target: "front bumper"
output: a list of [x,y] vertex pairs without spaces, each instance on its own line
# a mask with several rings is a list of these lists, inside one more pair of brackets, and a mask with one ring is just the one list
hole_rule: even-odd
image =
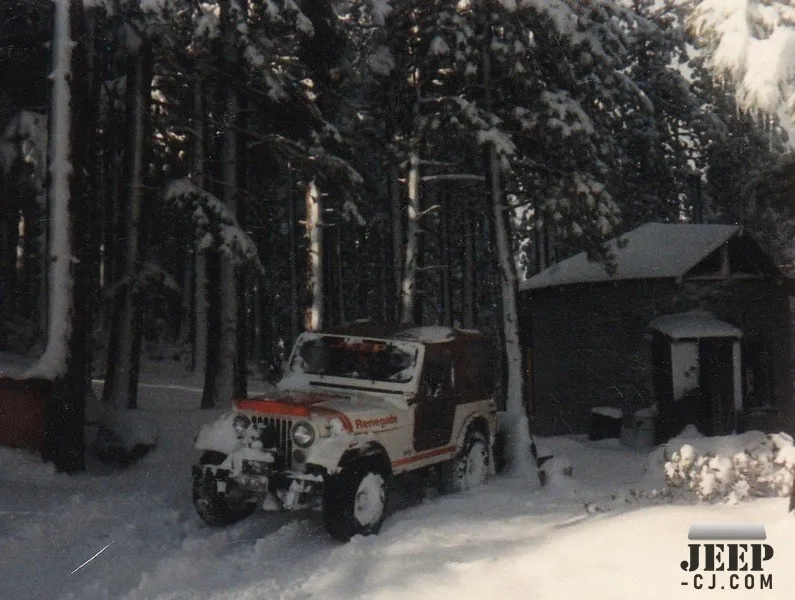
[[194,465],[192,469],[193,485],[197,486],[212,487],[220,497],[233,496],[238,500],[255,503],[263,510],[294,510],[320,507],[324,477],[318,474],[311,474],[292,471],[281,471],[271,468],[267,464],[254,461],[243,461],[240,470],[234,472],[229,469],[213,465]]

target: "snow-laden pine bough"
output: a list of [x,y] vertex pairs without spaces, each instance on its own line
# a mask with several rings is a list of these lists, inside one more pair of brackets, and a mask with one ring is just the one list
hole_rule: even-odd
[[273,394],[236,400],[233,409],[199,431],[195,447],[203,452],[193,471],[193,502],[202,519],[212,525],[230,525],[258,509],[275,510],[318,509],[329,533],[338,540],[377,533],[386,516],[392,479],[411,472],[432,475],[444,491],[462,491],[482,484],[494,469],[493,444],[497,430],[497,408],[493,393],[494,371],[490,340],[478,332],[444,328],[406,328],[357,323],[340,330],[302,334],[295,343],[285,375]]

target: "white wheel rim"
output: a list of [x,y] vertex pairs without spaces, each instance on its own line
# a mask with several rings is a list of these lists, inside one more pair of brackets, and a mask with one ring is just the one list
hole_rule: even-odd
[[465,488],[471,488],[481,485],[485,480],[487,472],[487,462],[485,445],[480,441],[474,442],[467,455],[466,468],[464,475],[464,480]]
[[357,522],[363,526],[370,526],[378,522],[381,518],[383,514],[385,506],[385,482],[381,475],[374,473],[368,473],[361,481],[357,489],[354,504],[354,516]]

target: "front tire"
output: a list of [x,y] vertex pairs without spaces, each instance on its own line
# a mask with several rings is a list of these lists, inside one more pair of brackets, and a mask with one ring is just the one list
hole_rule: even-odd
[[489,452],[485,436],[479,431],[470,429],[465,436],[464,443],[454,459],[443,465],[441,475],[442,491],[446,493],[460,492],[477,487],[485,483],[489,469]]
[[331,537],[339,541],[347,542],[355,535],[376,535],[386,517],[389,491],[388,482],[388,474],[374,465],[363,462],[328,479],[325,486],[323,502],[323,518],[325,526]]
[[226,455],[216,452],[205,452],[200,459],[201,472],[193,479],[193,501],[195,509],[202,520],[209,525],[216,527],[229,526],[251,515],[257,507],[253,504],[234,498],[234,489],[230,489],[230,483],[227,484],[227,493],[221,496],[217,490],[217,479],[211,470],[205,467],[209,465],[217,466],[225,460]]

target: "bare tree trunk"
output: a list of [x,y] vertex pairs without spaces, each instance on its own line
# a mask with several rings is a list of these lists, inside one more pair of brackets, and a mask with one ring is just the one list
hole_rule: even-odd
[[407,181],[408,210],[406,251],[404,271],[401,286],[401,312],[400,323],[408,325],[416,323],[415,306],[417,275],[420,257],[421,230],[419,222],[422,210],[420,184],[420,158],[418,149],[414,148],[410,153],[409,162],[409,171]]
[[[103,210],[103,235],[102,244],[103,248],[102,281],[103,288],[107,288],[119,279],[121,266],[119,245],[117,241],[120,236],[120,215],[121,211],[120,200],[122,162],[120,154],[121,139],[121,131],[124,127],[124,121],[114,98],[108,102],[107,115],[108,125],[106,134],[108,138],[106,149],[107,157],[105,161],[106,173],[103,191],[104,195]],[[109,331],[113,328],[114,320],[114,303],[112,299],[103,303],[103,314],[102,323]],[[108,349],[108,361],[115,359],[115,354]]]
[[288,210],[289,232],[290,291],[290,345],[294,342],[298,334],[298,315],[299,311],[298,304],[298,284],[297,235],[296,230],[297,220],[296,211],[295,180],[294,173],[291,169],[288,176]]
[[385,323],[390,320],[390,289],[392,268],[390,264],[388,246],[385,244],[379,244],[380,252],[378,270],[380,295],[379,310],[379,317],[380,321]]
[[185,245],[185,256],[181,289],[181,304],[182,314],[179,321],[177,337],[177,344],[182,348],[191,338],[192,329],[190,316],[192,311],[194,272],[193,244],[189,243]]
[[[208,343],[208,317],[206,249],[199,244],[195,249],[193,267],[194,272],[193,301],[194,310],[193,359],[193,372],[201,372],[205,369]],[[204,156],[205,150],[205,136],[204,93],[201,76],[197,76],[193,83],[193,128],[194,134],[193,157],[193,172],[192,177],[197,188],[203,189],[205,181]]]
[[401,305],[402,276],[403,262],[403,230],[402,217],[403,213],[402,206],[402,187],[399,183],[399,174],[397,168],[393,167],[390,171],[390,199],[392,246],[392,268],[394,280],[394,295],[393,304],[396,309],[394,317],[400,318],[399,310]]
[[[494,143],[487,143],[486,152],[493,220],[501,289],[504,352],[507,371],[506,410],[508,417],[507,427],[508,443],[505,450],[513,472],[519,475],[527,475],[531,470],[529,458],[530,441],[528,419],[523,403],[522,352],[519,338],[517,300],[517,279],[511,244],[509,225],[503,200],[502,171]],[[486,111],[493,111],[491,73],[490,24],[486,15],[484,42],[482,49],[482,69]]]
[[221,273],[221,258],[217,249],[211,248],[204,253],[206,269],[207,311],[207,360],[204,369],[204,379],[203,392],[200,407],[202,409],[211,409],[218,405],[219,399],[216,394],[218,389],[215,384],[218,374],[221,339],[221,310],[219,294]]
[[347,320],[346,314],[345,297],[346,299],[344,280],[343,264],[341,247],[342,223],[338,222],[336,230],[335,245],[336,270],[337,288],[337,300],[338,306],[339,324],[345,324]]
[[[222,253],[220,257],[220,284],[221,334],[219,363],[216,394],[219,401],[224,403],[232,399],[234,393],[235,365],[237,358],[238,294],[237,285],[237,268],[228,255]],[[236,191],[237,187],[237,176],[236,135],[230,122],[224,135],[222,166],[224,192],[223,190],[223,201],[235,215],[237,207]],[[227,96],[227,109],[237,111],[236,94],[230,91]]]
[[193,372],[202,372],[205,368],[207,360],[208,336],[208,305],[207,249],[197,247],[194,259],[194,290],[195,296],[194,300],[195,320]]
[[137,408],[137,378],[140,337],[141,310],[138,286],[138,281],[142,256],[140,244],[142,235],[141,219],[143,198],[143,178],[145,166],[144,152],[147,141],[147,108],[151,93],[151,50],[148,40],[142,40],[137,52],[131,59],[131,66],[128,72],[128,91],[127,104],[130,116],[130,138],[127,152],[126,195],[123,234],[125,242],[123,267],[114,297],[114,320],[109,343],[109,353],[116,352],[115,358],[109,358],[103,400],[117,410]]
[[89,249],[84,236],[85,230],[80,220],[86,208],[82,172],[86,149],[86,128],[93,126],[83,118],[87,93],[85,87],[85,16],[82,2],[78,0],[56,0],[53,24],[52,106],[50,116],[49,156],[50,256],[51,272],[47,346],[43,355],[28,373],[28,377],[45,377],[54,380],[53,394],[50,399],[44,443],[43,458],[54,462],[58,471],[77,472],[85,469],[85,444],[84,440],[85,400],[89,379],[88,329],[90,322],[87,306],[87,253]]
[[43,354],[27,375],[59,380],[65,376],[69,342],[72,333],[71,314],[73,306],[73,280],[71,274],[72,248],[72,225],[69,212],[70,202],[70,189],[76,172],[70,161],[70,143],[74,134],[74,112],[75,104],[72,98],[72,24],[69,12],[76,0],[56,0],[53,24],[51,104],[49,123],[48,148],[49,179],[48,184],[48,218],[49,222],[48,243],[49,282],[48,293],[47,345]]
[[55,430],[60,432],[61,440],[56,466],[65,472],[77,472],[85,469],[85,398],[90,385],[91,354],[90,341],[91,319],[90,303],[91,253],[91,224],[85,217],[91,210],[91,198],[86,192],[83,173],[86,161],[90,132],[94,130],[93,110],[89,103],[86,57],[88,53],[85,10],[80,0],[72,0],[69,8],[73,42],[71,83],[72,93],[72,106],[71,117],[74,124],[70,138],[72,173],[70,184],[69,216],[72,224],[73,247],[75,262],[73,269],[74,282],[73,295],[72,330],[69,342],[66,374],[63,395],[55,414],[59,422],[53,423]]
[[307,186],[306,195],[306,224],[308,243],[308,291],[310,299],[310,305],[305,316],[305,326],[307,331],[316,331],[323,327],[324,290],[323,279],[323,242],[322,203],[320,194],[314,179],[312,179]]
[[451,280],[451,267],[450,235],[449,212],[450,205],[449,198],[449,190],[447,186],[443,184],[440,194],[440,217],[442,269],[441,273],[442,301],[442,314],[443,324],[449,327],[453,325],[452,289]]
[[[246,397],[248,392],[248,370],[250,339],[250,329],[248,311],[252,298],[250,293],[246,267],[242,265],[238,267],[237,290],[237,312],[236,353],[234,383],[234,395],[239,398]],[[240,188],[246,188],[249,155],[240,136],[236,136],[235,141],[237,145],[237,179]],[[241,225],[247,221],[246,202],[238,202],[236,218]],[[247,128],[245,122],[246,106],[241,104],[241,114],[238,119],[238,128],[244,132]],[[238,102],[244,102],[243,98],[238,98]]]
[[[215,389],[213,394],[217,402],[229,402],[234,395],[238,340],[237,338],[238,314],[237,267],[226,253],[221,252],[219,257],[220,261],[220,333],[218,362],[216,377],[213,382]],[[238,98],[233,82],[222,78],[220,95],[223,107],[223,129],[220,172],[221,180],[221,197],[225,204],[235,216],[238,208],[238,135],[237,131],[239,115]],[[221,48],[221,61],[229,73],[233,74],[237,68],[237,50],[235,45],[234,30],[241,18],[237,8],[233,8],[229,0],[220,1],[222,35]],[[208,351],[208,360],[213,357]]]
[[463,289],[462,293],[463,297],[463,326],[466,328],[473,328],[475,321],[475,315],[474,311],[475,303],[474,269],[475,251],[475,245],[473,239],[473,224],[472,224],[470,203],[468,197],[464,201],[462,209],[463,247]]

